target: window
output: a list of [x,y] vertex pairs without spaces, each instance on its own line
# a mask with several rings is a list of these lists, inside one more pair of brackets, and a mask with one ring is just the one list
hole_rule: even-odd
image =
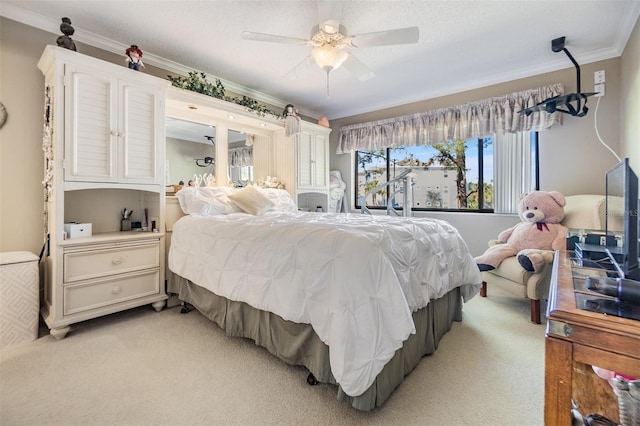
[[[520,132],[519,137],[508,135],[449,142],[425,146],[399,147],[370,152],[356,151],[356,208],[361,208],[366,196],[366,207],[371,208],[385,208],[389,202],[396,209],[402,208],[405,196],[402,182],[397,182],[388,187],[379,187],[410,168],[414,177],[407,200],[414,210],[440,210],[453,211],[512,212],[517,211],[517,202],[521,193],[537,188],[537,132]],[[502,190],[495,198],[494,185]],[[501,206],[496,209],[496,201],[500,201]],[[510,205],[515,203],[515,209]]]

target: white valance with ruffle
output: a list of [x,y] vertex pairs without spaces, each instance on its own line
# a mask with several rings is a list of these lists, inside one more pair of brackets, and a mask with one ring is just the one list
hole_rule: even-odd
[[245,166],[249,166],[253,165],[253,160],[252,156],[253,146],[244,146],[246,147],[232,148],[228,150],[228,162],[230,166],[235,166],[240,167]]
[[409,146],[428,145],[453,140],[465,140],[477,137],[486,137],[496,134],[544,130],[557,123],[561,123],[561,113],[535,112],[527,116],[519,111],[536,105],[546,99],[563,94],[564,89],[561,83],[551,85],[446,108],[399,117],[341,127],[340,138],[337,149],[338,154],[354,151],[372,151],[397,146]]

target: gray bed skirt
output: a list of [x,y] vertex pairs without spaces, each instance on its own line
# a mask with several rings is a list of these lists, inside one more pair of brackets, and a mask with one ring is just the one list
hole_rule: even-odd
[[[196,309],[223,329],[227,335],[249,338],[282,360],[292,365],[304,366],[314,375],[319,382],[336,384],[329,364],[329,347],[321,341],[309,324],[301,324],[287,321],[272,313],[256,309],[243,302],[236,302],[217,295],[174,274],[169,274],[167,282],[167,292],[177,294],[179,299],[193,305]],[[417,332],[409,338],[386,365],[368,390],[356,397],[345,394],[339,385],[337,398],[350,404],[358,410],[368,411],[382,405],[395,389],[419,362],[422,357],[435,351],[442,336],[450,330],[453,321],[462,321],[462,302],[459,287],[440,298],[431,302],[424,308],[412,314]]]

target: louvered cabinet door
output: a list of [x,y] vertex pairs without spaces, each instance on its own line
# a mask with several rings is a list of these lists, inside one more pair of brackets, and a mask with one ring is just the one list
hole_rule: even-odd
[[309,131],[304,131],[294,136],[297,140],[297,179],[298,189],[310,190],[314,187],[313,175],[314,173],[314,160],[313,156],[314,152],[313,147],[313,136]]
[[122,83],[120,89],[122,109],[122,134],[120,140],[120,181],[124,183],[147,184],[161,184],[162,173],[161,164],[162,153],[158,149],[157,123],[164,123],[164,119],[160,105],[162,101],[163,94],[156,89],[133,85],[128,83]]
[[117,79],[94,71],[67,64],[65,71],[65,181],[116,182],[118,178],[117,173],[117,147],[119,135],[118,122]]
[[328,136],[321,134],[312,134],[313,142],[312,146],[313,152],[313,167],[312,171],[313,175],[313,187],[324,190],[329,186],[329,143]]
[[313,132],[305,131],[297,135],[297,167],[298,188],[304,190],[313,190],[328,191],[328,177],[329,171],[328,150],[329,142],[327,136]]

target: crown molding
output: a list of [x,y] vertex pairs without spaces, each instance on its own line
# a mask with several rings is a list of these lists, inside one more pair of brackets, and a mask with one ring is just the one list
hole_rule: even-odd
[[[19,7],[15,5],[0,2],[0,16],[55,34],[59,33],[60,21],[39,14]],[[205,72],[208,77],[214,79],[219,79],[227,90],[236,94],[249,97],[259,102],[284,109],[288,102],[250,88]],[[76,41],[116,54],[122,54],[129,46],[101,36],[74,25],[76,32],[73,38]],[[187,76],[193,69],[166,58],[159,56],[145,50],[144,55],[144,63],[151,65],[182,76]],[[312,118],[318,118],[322,114],[303,108],[298,108],[300,114]],[[194,70],[200,72],[202,70]]]

